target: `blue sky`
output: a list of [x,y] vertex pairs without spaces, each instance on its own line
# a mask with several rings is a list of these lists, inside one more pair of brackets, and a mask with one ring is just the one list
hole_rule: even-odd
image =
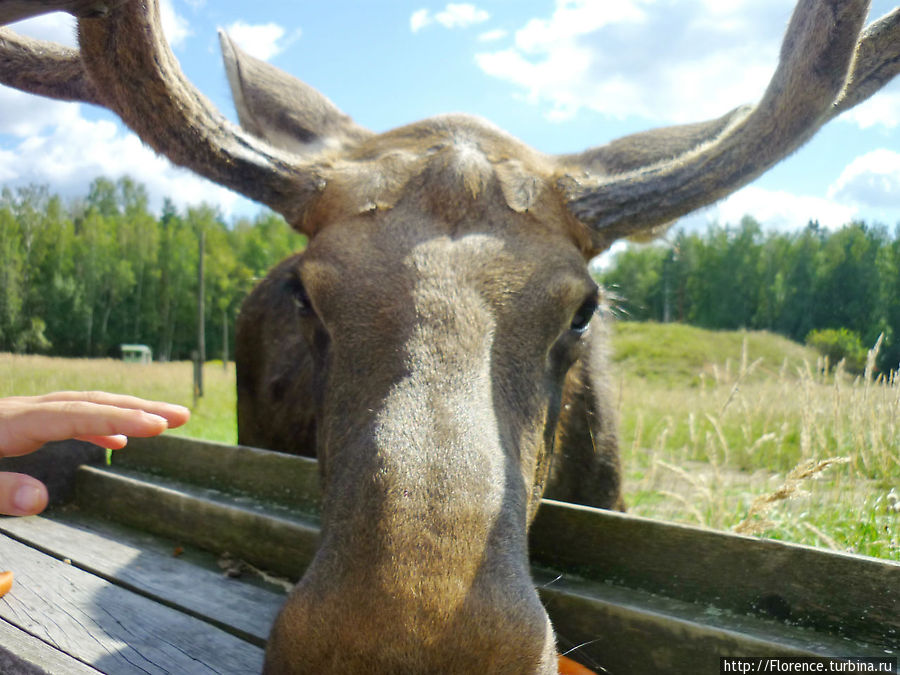
[[[734,106],[758,100],[774,68],[783,31],[794,5],[791,0],[485,0],[462,2],[333,0],[328,3],[219,0],[163,0],[165,31],[188,77],[230,118],[235,118],[216,40],[216,28],[222,26],[247,50],[317,87],[362,125],[379,132],[438,113],[463,112],[482,115],[543,152],[572,152],[647,128],[716,117]],[[794,228],[813,218],[832,228],[855,217],[892,226],[900,222],[900,81],[895,81],[865,104],[829,124],[810,143],[755,182],[724,201],[682,220],[693,228],[711,221],[735,223],[748,212],[771,228]],[[45,183],[66,196],[83,196],[95,175],[129,175],[146,184],[156,209],[167,195],[183,206],[204,201],[215,204],[227,218],[256,213],[257,205],[173,167],[149,151],[109,113],[87,105],[48,101],[0,87],[0,186]],[[68,15],[52,14],[12,26],[29,35],[74,45],[74,27]],[[870,20],[892,10],[897,0],[873,0]]]

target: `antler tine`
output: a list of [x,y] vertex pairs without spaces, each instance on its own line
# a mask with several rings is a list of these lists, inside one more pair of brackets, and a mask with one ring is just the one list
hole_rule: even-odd
[[[779,65],[761,101],[748,113],[738,109],[725,118],[720,132],[674,159],[649,164],[628,172],[610,176],[565,176],[560,186],[567,191],[571,213],[592,228],[598,251],[607,248],[614,240],[646,231],[715,201],[746,184],[805,142],[833,113],[833,104],[844,89],[854,97],[861,89],[846,80],[857,51],[857,42],[868,7],[868,0],[800,0],[784,37]],[[884,74],[883,56],[872,55],[867,72]],[[884,41],[866,33],[864,41]],[[862,77],[859,86],[875,80],[870,77]],[[716,130],[715,120],[707,128]],[[874,87],[856,101],[872,93]]]
[[609,175],[637,170],[680,155],[717,136],[750,112],[752,106],[741,106],[720,117],[707,121],[656,128],[628,135],[583,152],[557,156],[563,164],[573,164],[599,175]]
[[5,28],[0,28],[0,82],[29,93],[64,100],[85,102],[104,106],[100,95],[86,75],[78,51],[49,42],[28,38]]
[[304,165],[299,158],[280,151],[245,133],[225,118],[184,76],[162,33],[157,0],[134,0],[111,10],[105,19],[79,19],[79,38],[82,62],[91,80],[104,99],[104,104],[115,112],[143,141],[175,163],[279,211],[294,227],[303,228],[305,207],[324,186],[324,181],[312,166]]
[[870,25],[863,31],[858,47],[854,67],[846,87],[832,109],[826,121],[842,113],[870,96],[886,84],[900,72],[900,6]]
[[[716,119],[703,122],[658,128],[629,135],[584,152],[558,156],[561,163],[581,166],[596,174],[609,175],[632,171],[668,160],[715,139],[724,131],[752,111],[752,106],[741,106]],[[886,84],[900,71],[900,7],[868,26],[863,32],[858,45],[852,72],[843,91],[822,122],[824,124],[869,97]]]

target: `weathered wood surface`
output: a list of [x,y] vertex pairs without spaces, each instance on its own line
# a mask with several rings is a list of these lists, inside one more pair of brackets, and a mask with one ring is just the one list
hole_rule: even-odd
[[0,620],[0,644],[6,653],[0,652],[0,674],[5,675],[32,675],[32,673],[58,673],[68,675],[101,675],[99,671],[50,646],[44,642],[23,631],[4,620]]
[[0,600],[0,617],[54,647],[103,672],[116,675],[135,673],[151,674],[250,673],[260,672],[262,661],[261,649],[206,623],[110,583],[99,577],[55,559],[3,535],[0,539],[0,558],[3,566],[16,572],[14,589]]
[[246,495],[284,505],[317,517],[320,497],[318,463],[314,460],[278,452],[165,435],[151,439],[133,438],[124,450],[113,453],[113,466],[133,469],[170,477],[200,486]]
[[725,533],[545,500],[533,525],[530,540],[533,563],[574,572],[584,577],[743,614],[747,613],[770,618],[791,625],[804,626],[896,650],[900,648],[900,563]]
[[275,592],[226,577],[211,559],[205,569],[195,556],[186,555],[183,547],[173,542],[165,544],[158,539],[97,522],[89,526],[36,516],[25,518],[0,518],[0,531],[29,546],[61,560],[68,560],[76,567],[216,626],[262,647],[277,612],[284,602],[285,592]]
[[[883,656],[900,651],[897,608],[900,589],[900,564],[738,536],[546,501],[530,531],[535,580],[557,632],[560,649],[598,671],[618,674],[717,672],[719,656],[765,656],[778,655]],[[74,511],[58,511],[49,518],[16,520],[0,526],[31,546],[68,559],[119,593],[139,593],[145,601],[196,617],[255,644],[261,644],[282,596],[229,587],[213,566],[217,554],[227,551],[259,567],[297,579],[315,551],[318,520],[309,513],[318,501],[317,464],[310,460],[251,449],[166,437],[141,441],[117,454],[113,467],[86,466],[77,471],[78,501]],[[172,559],[170,551],[177,542],[207,549],[205,564],[197,558]],[[149,626],[134,629],[151,636],[159,629],[151,613]],[[113,518],[140,531],[102,523],[97,518]],[[256,672],[227,666],[222,673]],[[47,582],[65,588],[65,578]],[[170,538],[164,542],[147,532]]]
[[558,577],[538,571],[535,575],[540,595],[553,622],[560,652],[571,650],[570,656],[601,673],[626,674],[636,672],[669,673],[716,673],[720,656],[890,656],[882,647],[850,641],[840,637],[749,615],[733,613],[715,606],[684,602],[638,590],[578,579],[569,575]]
[[163,536],[182,539],[216,553],[228,552],[254,565],[294,579],[300,576],[315,552],[319,530],[299,514],[279,505],[267,504],[242,495],[232,495],[155,476],[152,483],[123,469],[91,466],[80,469],[76,493],[82,507],[140,529]]

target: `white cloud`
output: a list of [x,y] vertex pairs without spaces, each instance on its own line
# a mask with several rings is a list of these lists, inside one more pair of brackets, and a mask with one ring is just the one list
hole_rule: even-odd
[[417,32],[432,22],[429,11],[426,9],[421,9],[414,11],[410,18],[410,28],[413,33]]
[[751,215],[766,227],[783,230],[793,230],[804,225],[811,220],[816,220],[825,228],[837,228],[851,221],[858,214],[858,209],[836,199],[794,194],[784,191],[766,189],[751,185],[734,193],[725,199],[697,213],[683,218],[676,227],[704,226],[708,222],[736,225],[746,215]]
[[484,22],[490,18],[490,14],[486,11],[475,7],[474,5],[466,3],[459,4],[449,3],[444,10],[436,14],[435,20],[446,28],[463,28],[472,25]]
[[782,32],[792,7],[782,0],[732,0],[692,0],[676,3],[662,3],[655,0],[621,0],[615,3],[586,0],[558,0],[550,17],[531,19],[515,33],[513,47],[476,54],[476,61],[485,73],[514,84],[529,103],[546,106],[548,119],[565,120],[584,108],[620,118],[635,114],[657,123],[687,122],[715,117],[738,105],[758,99],[775,69]]
[[15,177],[15,173],[12,167],[13,167],[16,160],[14,153],[0,149],[0,183],[11,180]]
[[77,46],[77,31],[75,19],[72,15],[62,12],[53,12],[15,23],[8,27],[18,33],[35,38],[60,44],[71,47]]
[[167,41],[173,49],[181,47],[184,43],[193,33],[187,19],[176,13],[172,4],[172,0],[161,0],[160,5],[160,14],[163,31]]
[[428,9],[419,9],[410,16],[410,30],[415,33],[429,25],[437,23],[449,29],[460,28],[465,28],[475,24],[482,23],[490,18],[490,14],[486,11],[468,3],[448,3],[444,9],[432,15]]
[[6,87],[0,87],[0,108],[3,112],[0,116],[0,134],[6,134],[21,138],[38,133],[48,127],[56,125],[78,116],[78,108],[76,104],[47,99],[28,94]]
[[300,29],[296,30],[289,38],[285,39],[286,29],[278,24],[272,22],[264,24],[248,24],[240,20],[228,26],[227,31],[230,37],[246,52],[262,60],[267,61],[281,52],[300,36]]
[[508,35],[508,31],[501,29],[493,29],[479,34],[477,38],[479,42],[491,42],[500,40]]
[[33,183],[50,185],[52,190],[68,197],[84,197],[91,180],[98,176],[106,176],[115,179],[124,175],[129,175],[146,186],[153,210],[160,210],[164,196],[168,197],[181,207],[206,201],[219,207],[226,217],[242,206],[243,198],[187,171],[176,167],[144,145],[135,135],[109,120],[90,121],[80,116],[78,104],[66,104],[72,112],[63,115],[54,128],[45,134],[32,134],[13,147],[0,151],[0,180],[11,186]]
[[828,197],[857,205],[877,208],[896,209],[900,206],[900,153],[886,149],[878,149],[855,158],[844,170],[828,191]]
[[878,125],[891,129],[900,126],[900,81],[878,92],[870,98],[844,114],[840,118],[856,123],[862,130]]

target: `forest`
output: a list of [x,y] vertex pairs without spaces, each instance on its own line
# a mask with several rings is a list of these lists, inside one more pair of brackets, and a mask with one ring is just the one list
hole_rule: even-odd
[[[184,360],[196,349],[199,239],[203,232],[206,357],[221,358],[233,340],[233,325],[243,298],[277,261],[305,247],[305,237],[292,231],[279,216],[269,212],[227,224],[213,208],[203,205],[180,211],[167,200],[159,217],[150,211],[145,188],[131,180],[96,178],[84,198],[66,201],[43,185],[0,192],[0,351],[68,356],[117,356],[120,343],[148,344],[157,360]],[[749,215],[737,225],[711,226],[704,232],[671,231],[664,240],[648,245],[631,245],[597,276],[610,293],[617,320],[679,322],[715,329],[763,329],[812,344],[857,372],[864,367],[866,351],[883,335],[877,366],[884,373],[900,365],[900,230],[854,222],[832,231],[812,222],[792,232],[767,231]]]
[[854,222],[832,231],[812,222],[791,232],[765,231],[760,223],[747,215],[737,226],[712,226],[704,233],[671,232],[664,243],[628,247],[599,277],[610,293],[614,311],[620,320],[680,322],[712,329],[750,329],[767,330],[816,347],[831,357],[833,366],[842,357],[851,373],[863,371],[866,353],[883,334],[876,367],[885,374],[900,366],[900,224],[891,232],[886,227]]
[[180,212],[167,200],[159,217],[150,212],[145,188],[126,177],[115,182],[98,177],[84,198],[67,203],[44,186],[1,190],[0,199],[0,351],[68,356],[119,356],[120,343],[139,343],[151,346],[155,360],[186,360],[197,345],[198,263],[200,232],[204,241],[204,305],[207,358],[222,358],[226,340],[233,345],[233,324],[243,298],[275,263],[305,246],[305,238],[291,230],[279,216],[267,211],[252,220],[240,219],[228,225],[211,206],[196,206]]

